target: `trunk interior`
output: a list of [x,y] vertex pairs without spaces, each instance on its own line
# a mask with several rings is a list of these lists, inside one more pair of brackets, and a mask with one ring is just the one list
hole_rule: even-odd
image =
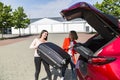
[[102,47],[113,39],[113,38],[110,40],[109,41],[103,38],[101,35],[97,34],[91,38],[84,43],[84,45],[88,48],[94,52],[92,53],[94,53]]

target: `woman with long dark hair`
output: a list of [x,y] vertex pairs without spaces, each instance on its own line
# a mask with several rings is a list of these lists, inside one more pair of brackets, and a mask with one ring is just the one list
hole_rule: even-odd
[[[63,43],[63,47],[64,51],[66,51],[71,57],[70,66],[71,64],[72,74],[72,80],[75,80],[76,75],[75,72],[75,67],[76,61],[77,61],[75,56],[76,52],[73,47],[77,42],[76,41],[78,38],[77,32],[73,30],[69,32],[69,37],[65,38]],[[62,70],[62,76],[61,80],[64,80],[65,73],[66,67],[63,67]]]
[[35,69],[35,80],[38,80],[40,71],[41,69],[41,61],[42,61],[45,68],[45,70],[47,73],[48,79],[51,80],[53,80],[51,78],[51,74],[49,66],[49,64],[42,59],[37,53],[37,49],[40,44],[43,43],[47,42],[48,35],[48,31],[46,30],[42,30],[40,34],[40,37],[39,38],[35,38],[32,43],[31,42],[30,48],[35,49],[34,57]]

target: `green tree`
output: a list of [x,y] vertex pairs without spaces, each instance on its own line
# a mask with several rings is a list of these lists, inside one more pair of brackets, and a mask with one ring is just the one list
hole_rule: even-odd
[[0,2],[0,35],[2,32],[2,15],[3,7],[3,3]]
[[113,15],[114,16],[120,19],[120,0],[103,0],[103,2],[101,3],[96,2],[96,4],[94,4],[94,6],[103,12],[107,14]]
[[20,37],[21,35],[21,29],[20,31],[21,28],[25,28],[28,27],[29,23],[30,25],[30,19],[28,19],[26,13],[25,15],[23,7],[19,7],[16,9],[15,10],[13,13],[14,23],[13,21],[15,29],[19,29],[19,35]]
[[4,30],[5,28],[9,28],[13,26],[12,21],[12,16],[11,12],[12,12],[11,6],[4,5],[4,4],[0,2],[0,27],[2,35],[2,39],[3,38]]

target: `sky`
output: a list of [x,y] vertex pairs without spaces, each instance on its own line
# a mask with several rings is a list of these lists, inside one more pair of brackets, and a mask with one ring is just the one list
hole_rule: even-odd
[[6,5],[10,5],[13,10],[17,9],[18,7],[22,7],[24,8],[24,12],[26,13],[29,18],[37,18],[52,17],[61,17],[60,12],[61,10],[67,8],[72,5],[78,2],[82,2],[83,1],[91,4],[95,4],[97,2],[101,3],[103,0],[0,0],[0,2],[4,3]]

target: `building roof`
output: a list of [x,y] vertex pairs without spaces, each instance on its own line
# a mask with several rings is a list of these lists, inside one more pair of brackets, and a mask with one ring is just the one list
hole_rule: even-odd
[[32,18],[31,20],[30,18],[30,23],[32,23],[41,19],[43,18]]
[[66,20],[61,17],[50,17],[52,18],[48,18],[51,19],[61,22],[65,21]]
[[[66,22],[66,20],[61,17],[50,17],[46,18],[49,19],[61,22]],[[42,19],[45,19],[43,18],[32,18],[34,19],[30,19],[30,23],[32,23]],[[72,21],[83,21],[83,19],[79,18],[71,20]]]
[[[63,22],[67,21],[61,17],[53,17],[48,19],[53,19],[57,21]],[[84,19],[78,18],[77,18],[70,21],[80,21]]]
[[43,18],[41,19],[40,19],[30,24],[33,24],[31,25],[36,24],[41,24],[39,25],[43,24],[41,25],[48,24],[56,24],[61,22],[51,19],[47,18]]

